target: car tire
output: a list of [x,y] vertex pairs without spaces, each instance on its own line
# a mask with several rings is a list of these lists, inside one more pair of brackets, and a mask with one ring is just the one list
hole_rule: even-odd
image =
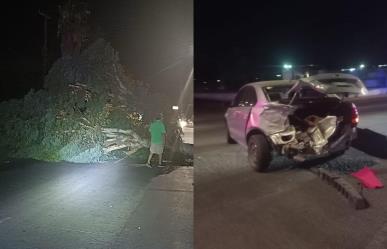
[[249,164],[255,171],[262,172],[266,171],[270,164],[271,160],[271,152],[270,147],[264,135],[260,134],[255,134],[257,135],[251,135],[248,140],[248,162]]

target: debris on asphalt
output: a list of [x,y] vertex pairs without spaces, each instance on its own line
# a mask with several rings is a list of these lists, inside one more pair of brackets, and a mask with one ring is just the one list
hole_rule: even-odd
[[353,148],[350,148],[346,153],[340,156],[333,158],[329,158],[318,165],[318,167],[333,171],[337,171],[343,173],[349,174],[357,171],[364,167],[364,165],[368,165],[370,167],[376,166],[377,162],[370,156],[363,152]]
[[357,191],[351,184],[338,174],[334,172],[324,169],[318,168],[320,169],[315,169],[311,171],[315,173],[321,178],[321,179],[334,187],[353,205],[355,209],[364,209],[369,207],[369,204],[365,197],[363,196],[361,192]]
[[378,188],[382,188],[384,186],[383,184],[376,175],[374,171],[366,166],[365,167],[356,172],[351,174],[354,177],[361,182],[362,185],[366,188],[374,189]]

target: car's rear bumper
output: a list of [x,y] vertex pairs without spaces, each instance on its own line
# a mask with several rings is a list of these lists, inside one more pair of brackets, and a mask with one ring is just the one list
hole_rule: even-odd
[[342,135],[340,136],[329,144],[329,151],[330,153],[339,151],[346,150],[350,145],[353,140],[357,138],[357,131],[356,127],[351,127],[351,125],[347,125],[344,129]]

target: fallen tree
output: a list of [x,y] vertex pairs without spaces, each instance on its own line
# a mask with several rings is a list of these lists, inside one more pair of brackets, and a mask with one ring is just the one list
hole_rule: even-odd
[[145,85],[127,76],[119,61],[118,53],[104,39],[98,39],[78,55],[61,57],[54,63],[45,80],[45,89],[28,93],[23,99],[4,102],[0,104],[0,114],[1,118],[0,131],[4,134],[0,143],[0,148],[6,148],[8,156],[21,158],[32,158],[49,161],[96,162],[117,159],[117,154],[109,153],[121,149],[128,154],[133,154],[136,150],[147,146],[147,133],[143,114],[147,108],[139,97],[149,94],[149,87],[140,87]]

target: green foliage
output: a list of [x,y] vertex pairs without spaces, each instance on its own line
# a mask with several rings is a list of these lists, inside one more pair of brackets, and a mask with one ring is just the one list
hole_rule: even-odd
[[121,158],[127,155],[120,152],[107,155],[102,152],[105,138],[101,130],[104,127],[109,127],[123,129],[131,129],[142,137],[148,134],[142,115],[149,110],[150,104],[154,106],[155,102],[150,103],[147,99],[149,87],[128,77],[120,64],[117,52],[104,40],[98,39],[79,55],[71,57],[62,57],[55,62],[47,76],[45,82],[46,90],[30,91],[23,99],[4,102],[0,103],[0,131],[2,135],[0,146],[4,157],[31,158],[50,161],[95,162]]
[[64,92],[60,97],[54,98],[50,97],[46,91],[41,90],[36,92],[32,91],[25,96],[23,100],[11,100],[0,104],[0,117],[4,121],[0,123],[0,130],[3,134],[3,138],[0,142],[0,146],[3,152],[3,157],[30,158],[48,161],[66,161],[84,163],[95,162],[116,159],[118,155],[114,156],[106,155],[103,152],[104,135],[101,131],[101,127],[106,127],[113,124],[115,128],[127,129],[142,126],[142,122],[131,117],[130,113],[122,110],[113,113],[111,108],[103,98],[99,98],[95,95],[91,94],[87,102],[83,102],[82,106],[75,103],[81,103],[80,99],[82,99],[86,96],[72,91]]

